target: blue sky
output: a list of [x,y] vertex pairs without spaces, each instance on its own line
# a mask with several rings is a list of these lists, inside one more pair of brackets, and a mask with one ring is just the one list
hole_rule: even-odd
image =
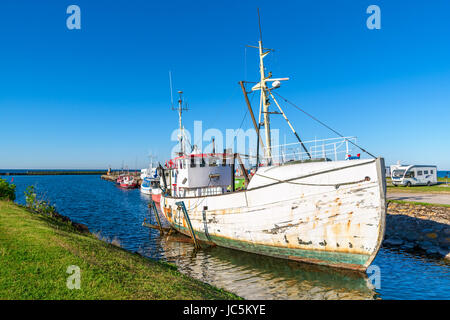
[[[388,165],[396,162],[437,164],[440,170],[450,170],[450,82],[449,1],[331,1],[120,1],[77,0],[39,1],[1,0],[0,7],[0,107],[1,125],[0,168],[92,168],[119,167],[125,162],[130,168],[146,166],[148,152],[156,153],[161,161],[166,159],[175,143],[169,139],[177,124],[177,114],[170,109],[169,70],[173,73],[174,90],[183,90],[191,108],[184,117],[186,129],[192,130],[194,120],[203,120],[203,128],[238,129],[247,110],[237,81],[242,80],[257,81],[258,59],[256,52],[245,45],[256,45],[258,39],[257,6],[261,11],[264,45],[277,51],[266,59],[267,68],[277,77],[291,77],[278,92],[344,134],[358,136],[358,142],[374,154],[385,157]],[[290,106],[283,108],[304,140],[334,136]],[[68,30],[66,26],[66,7],[76,3],[81,9],[81,30]],[[366,26],[366,7],[376,3],[381,9],[381,30],[369,30]],[[272,125],[288,135],[288,141],[294,141],[281,117],[276,115]],[[250,128],[252,123],[247,115],[243,127]]]

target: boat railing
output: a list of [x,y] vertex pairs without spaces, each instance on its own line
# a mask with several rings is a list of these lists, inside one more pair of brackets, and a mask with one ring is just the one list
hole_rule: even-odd
[[325,139],[317,139],[308,141],[291,143],[279,145],[271,146],[269,154],[268,148],[264,148],[263,155],[260,160],[262,164],[268,163],[269,155],[272,164],[281,164],[293,161],[312,161],[316,160],[333,161],[345,160],[352,156],[356,156],[353,143],[356,143],[356,137],[353,136]]

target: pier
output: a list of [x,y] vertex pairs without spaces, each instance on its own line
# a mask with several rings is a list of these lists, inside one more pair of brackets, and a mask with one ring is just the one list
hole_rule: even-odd
[[140,177],[140,172],[136,171],[137,172],[118,172],[106,173],[101,175],[101,179],[104,180],[114,182],[116,182],[117,178],[121,175],[124,174],[133,176],[136,180],[139,187],[142,183],[142,179]]

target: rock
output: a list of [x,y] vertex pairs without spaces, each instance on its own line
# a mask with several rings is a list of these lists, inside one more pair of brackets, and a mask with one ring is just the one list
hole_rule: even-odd
[[78,231],[82,233],[90,233],[89,228],[85,225],[81,223],[77,223],[73,222],[72,224],[74,228]]
[[418,243],[418,244],[421,248],[426,250],[427,249],[433,247],[433,244],[429,241],[422,241]]
[[439,253],[440,248],[435,246],[432,246],[428,248],[427,247],[426,252],[429,254],[434,255]]
[[450,254],[449,250],[447,250],[440,248],[438,251],[439,255],[440,255],[444,258],[448,257],[449,260],[450,258]]
[[446,237],[448,238],[443,238],[439,239],[439,242],[441,246],[450,246],[450,237]]
[[399,246],[403,244],[403,240],[396,238],[388,238],[390,239],[386,239],[383,241],[383,245],[384,244],[392,246]]
[[432,233],[427,233],[426,235],[428,238],[435,239],[437,238],[437,234],[434,232],[430,232]]
[[405,236],[403,237],[407,240],[410,241],[414,241],[418,239],[419,239],[419,235],[415,232],[411,231],[413,232],[407,232]]
[[406,242],[405,244],[401,245],[401,248],[405,250],[409,250],[413,249],[416,245],[414,243],[410,242]]

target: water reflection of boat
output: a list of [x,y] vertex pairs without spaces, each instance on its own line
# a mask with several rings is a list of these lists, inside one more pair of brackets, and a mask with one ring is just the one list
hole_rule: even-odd
[[376,299],[376,293],[365,274],[349,270],[331,269],[323,266],[300,263],[219,247],[212,247],[208,249],[195,252],[187,237],[179,234],[161,237],[159,241],[167,260],[175,263],[180,271],[200,280],[233,292],[248,299]]

